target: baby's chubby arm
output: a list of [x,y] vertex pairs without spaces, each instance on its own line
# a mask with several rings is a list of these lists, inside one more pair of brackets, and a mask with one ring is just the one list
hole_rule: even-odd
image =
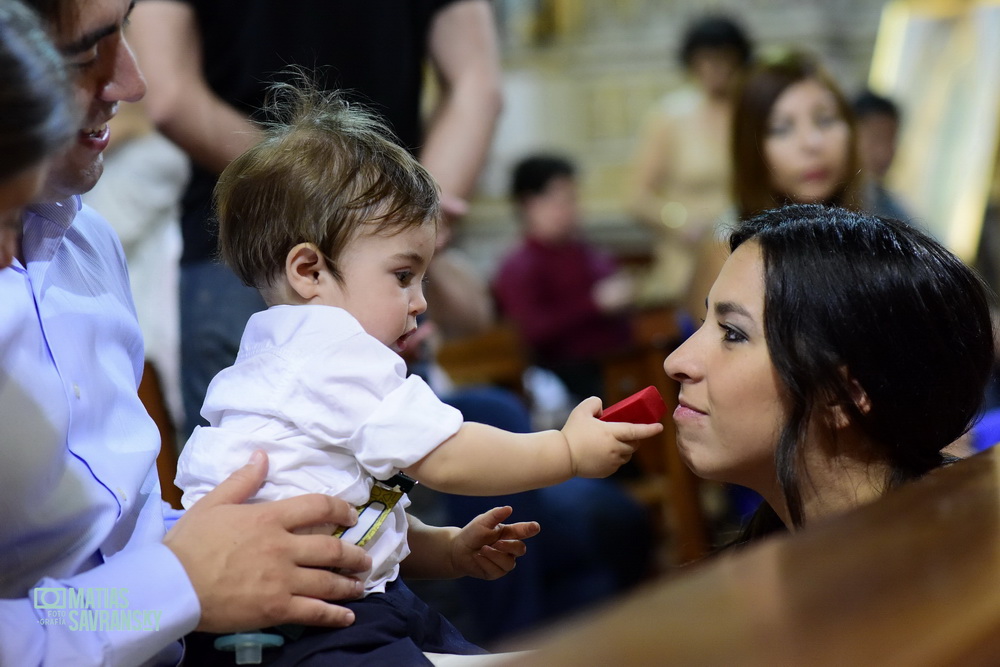
[[636,441],[661,433],[662,424],[638,424],[599,421],[602,402],[594,396],[580,403],[571,413],[563,429],[527,434],[515,434],[481,424],[466,422],[458,432],[404,472],[435,490],[466,495],[495,495],[519,492],[560,483],[574,477],[607,477],[631,458]]
[[507,506],[495,508],[478,516],[463,528],[428,526],[412,515],[408,515],[409,523],[407,539],[412,553],[400,564],[402,574],[407,577],[440,579],[467,576],[488,580],[494,580],[510,572],[515,566],[516,559],[525,554],[527,548],[523,541],[539,533],[540,529],[538,522],[501,523],[512,514],[512,507]]

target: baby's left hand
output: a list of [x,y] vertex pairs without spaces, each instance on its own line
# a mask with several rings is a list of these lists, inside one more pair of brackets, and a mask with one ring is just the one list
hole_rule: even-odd
[[512,514],[512,507],[507,506],[495,508],[476,517],[459,532],[452,542],[451,554],[452,566],[458,576],[469,576],[487,580],[494,580],[514,569],[516,558],[525,555],[527,548],[523,540],[538,534],[541,528],[537,522],[521,522],[510,524],[500,523]]

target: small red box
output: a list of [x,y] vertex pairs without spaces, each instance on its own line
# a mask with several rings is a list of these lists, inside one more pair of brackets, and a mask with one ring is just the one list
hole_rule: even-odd
[[650,386],[605,409],[600,418],[604,422],[626,422],[640,424],[659,423],[668,408],[657,390],[654,386]]

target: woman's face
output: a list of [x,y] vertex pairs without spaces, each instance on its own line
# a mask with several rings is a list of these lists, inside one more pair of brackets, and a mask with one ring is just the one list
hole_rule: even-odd
[[733,82],[742,67],[742,63],[740,55],[736,49],[727,47],[704,47],[693,51],[688,66],[690,72],[706,95],[713,98],[720,98],[727,97],[731,93]]
[[33,200],[40,190],[47,172],[47,164],[43,164],[28,169],[0,183],[0,269],[8,267],[19,253],[21,233],[21,216],[23,208]]
[[834,93],[816,79],[807,79],[789,86],[777,99],[769,116],[764,147],[764,155],[771,174],[771,186],[795,203],[821,203],[830,199],[846,181],[851,141],[849,126],[841,114]]
[[740,246],[727,260],[709,294],[707,318],[699,329],[665,360],[664,366],[668,375],[680,383],[679,405],[674,414],[679,451],[689,467],[702,478],[744,485],[765,494],[775,487],[774,447],[787,417],[787,409],[781,394],[779,379],[771,361],[763,329],[764,287],[763,261],[757,243],[747,242]]

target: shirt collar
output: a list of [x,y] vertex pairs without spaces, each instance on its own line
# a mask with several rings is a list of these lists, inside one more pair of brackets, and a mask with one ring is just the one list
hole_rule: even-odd
[[77,214],[82,209],[82,199],[78,194],[71,197],[60,201],[50,202],[45,202],[34,204],[28,207],[28,212],[50,221],[65,229],[69,228]]

